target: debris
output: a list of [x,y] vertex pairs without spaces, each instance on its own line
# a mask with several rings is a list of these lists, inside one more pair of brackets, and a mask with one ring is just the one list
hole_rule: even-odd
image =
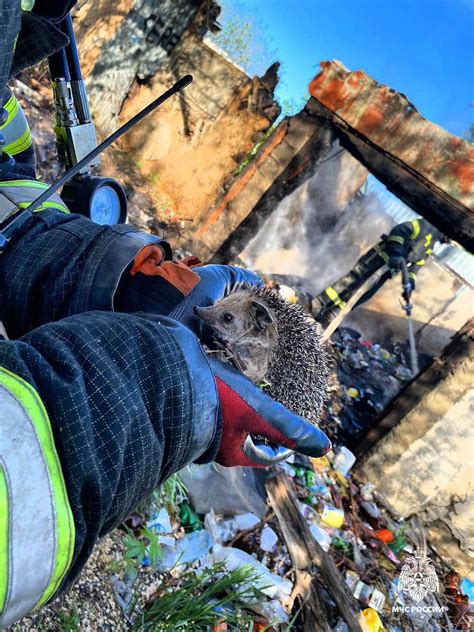
[[328,552],[331,545],[332,539],[330,534],[322,528],[315,524],[311,524],[309,528],[311,533],[315,539],[320,545],[323,550]]
[[267,568],[250,555],[239,549],[231,547],[226,547],[216,544],[213,549],[213,557],[215,561],[224,563],[228,571],[232,571],[244,567],[248,566],[257,571],[254,587],[272,599],[278,598],[283,603],[287,602],[293,587],[290,581],[269,572]]
[[331,337],[331,347],[335,368],[335,372],[327,410],[321,425],[325,432],[329,434],[336,444],[351,447],[356,445],[362,436],[372,427],[372,423],[378,415],[412,377],[410,367],[403,348],[397,344],[386,347],[361,339],[360,334],[348,327],[342,327]]
[[[350,593],[337,568],[332,560],[313,537],[301,515],[296,497],[287,478],[281,473],[267,480],[267,487],[271,504],[278,518],[283,536],[295,570],[297,583],[296,588],[303,602],[302,608],[305,612],[305,621],[310,620],[315,629],[329,629],[328,617],[322,604],[321,591],[316,576],[312,577],[311,568],[315,565],[324,578],[325,587],[337,605],[351,632],[361,632],[361,616],[357,604]],[[321,626],[321,619],[327,627]]]
[[[419,614],[409,609],[416,605],[400,587],[399,576],[407,555],[412,555],[418,544],[411,523],[397,522],[386,512],[373,484],[359,485],[350,474],[351,452],[338,450],[324,458],[312,459],[296,454],[273,470],[268,486],[269,500],[274,512],[268,509],[262,514],[248,510],[242,497],[243,510],[223,512],[210,509],[204,515],[197,510],[184,487],[169,480],[168,491],[155,494],[148,511],[138,508],[126,522],[128,529],[122,540],[126,548],[123,558],[134,552],[126,567],[116,569],[110,587],[115,596],[115,606],[128,624],[135,625],[140,619],[159,622],[163,612],[160,602],[169,614],[174,604],[185,611],[185,603],[191,598],[206,606],[210,629],[231,631],[236,620],[241,624],[234,629],[246,629],[245,624],[251,622],[254,630],[260,629],[351,632],[357,630],[384,632],[439,632],[443,629],[469,630],[471,623],[468,592],[472,595],[472,583],[437,566],[439,580],[445,591],[428,595],[421,605],[426,611]],[[224,489],[230,482],[218,469],[202,466],[197,477],[202,491],[206,486],[205,472]],[[226,585],[232,595],[210,596],[210,581],[213,586]],[[249,469],[250,476],[239,489],[241,494],[247,486],[254,493],[257,479]],[[239,574],[241,582],[232,586],[229,579]],[[194,596],[186,595],[188,587],[195,586]],[[243,576],[251,570],[251,582]],[[434,614],[426,608],[442,608]],[[193,602],[193,617],[199,615]],[[173,622],[182,615],[173,614]]]
[[394,541],[395,537],[391,531],[387,529],[381,529],[374,531],[374,536],[381,541],[386,543],[390,543]]
[[467,595],[469,600],[473,605],[474,607],[474,582],[467,578],[465,578],[460,582],[460,587],[463,593]]
[[251,513],[246,513],[244,514],[235,515],[234,519],[237,526],[238,530],[243,530],[250,529],[260,522],[260,520],[255,514]]
[[354,596],[362,605],[367,606],[377,611],[381,612],[385,602],[385,596],[380,591],[373,587],[366,584],[359,580],[356,584],[353,591]]
[[381,620],[377,612],[373,609],[369,607],[363,610],[362,612],[364,616],[366,623],[366,632],[384,632],[384,628],[382,624]]
[[261,615],[272,625],[282,624],[288,622],[289,616],[287,611],[278,600],[273,600],[263,603],[250,605],[251,610]]
[[201,529],[201,530],[190,533],[179,539],[175,540],[170,539],[165,542],[162,537],[160,540],[162,547],[162,554],[153,567],[160,572],[168,571],[178,565],[185,565],[205,557],[210,551],[214,543],[212,538],[208,531]]
[[182,503],[179,516],[181,524],[185,530],[185,531],[190,532],[196,531],[202,528],[201,523],[197,514],[193,508],[187,503]]
[[192,505],[198,514],[205,514],[213,509],[216,514],[231,516],[248,512],[252,512],[261,519],[267,511],[265,485],[267,474],[266,470],[240,467],[226,468],[214,463],[202,465],[191,465],[180,472],[180,477],[187,488]]
[[341,527],[344,522],[344,511],[333,506],[325,503],[321,518],[326,524],[332,527],[337,528]]
[[260,548],[264,551],[270,553],[275,549],[276,544],[278,541],[278,537],[276,533],[272,528],[267,525],[265,525],[261,532],[260,543]]
[[151,517],[151,519],[146,522],[146,526],[151,529],[155,531],[159,534],[168,534],[173,532],[170,518],[166,508],[162,507],[158,513]]
[[339,448],[333,464],[334,469],[338,470],[343,476],[347,476],[348,473],[354,464],[356,460],[355,456],[350,450],[343,446]]
[[281,283],[278,287],[278,291],[281,296],[285,299],[293,303],[297,303],[298,302],[298,298],[295,290],[292,288],[286,285],[281,285]]

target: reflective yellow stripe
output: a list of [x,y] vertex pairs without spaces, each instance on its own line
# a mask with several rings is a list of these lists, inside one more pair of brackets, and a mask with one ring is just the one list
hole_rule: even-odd
[[399,244],[404,245],[405,241],[403,237],[395,235],[393,235],[388,237],[387,241],[399,243]]
[[426,250],[425,253],[428,257],[431,253],[432,255],[433,249],[430,248]]
[[417,267],[418,266],[422,266],[425,265],[426,262],[425,259],[422,259],[416,262]]
[[428,233],[425,238],[425,240],[424,247],[427,248],[431,243],[433,235],[432,233]]
[[2,614],[4,609],[8,590],[9,570],[9,560],[8,556],[9,550],[9,514],[8,491],[7,482],[3,468],[0,463],[0,614]]
[[389,255],[379,246],[378,245],[374,246],[374,249],[377,253],[384,261],[386,263],[388,263],[389,259]]
[[16,140],[3,148],[4,151],[10,153],[11,155],[15,155],[23,151],[32,145],[32,141],[31,132],[28,126],[24,131],[22,135]]
[[[29,180],[15,180],[13,181],[6,181],[0,182],[0,189],[3,187],[17,187],[19,188],[24,187],[32,189],[38,189],[45,190],[49,188],[48,184],[39,181]],[[65,205],[51,200],[46,200],[35,212],[42,211],[51,208],[56,209],[64,213],[70,214],[69,210]],[[20,208],[27,208],[33,202],[20,202],[16,204]],[[55,199],[61,199],[58,195]]]
[[413,280],[416,280],[416,274],[412,272],[409,273],[409,278]]
[[19,109],[19,104],[15,97],[12,95],[7,101],[5,105],[3,106],[6,111],[7,111],[9,116],[8,117],[6,123],[1,127],[3,127],[9,122],[10,122],[13,117]]
[[70,566],[74,549],[75,531],[73,518],[67,495],[64,479],[54,441],[48,416],[43,404],[36,391],[26,382],[21,378],[0,366],[0,381],[23,406],[34,426],[38,441],[41,447],[48,471],[56,517],[56,557],[54,561],[54,569],[49,583],[36,607],[38,608],[51,598],[56,591]]
[[32,180],[13,180],[11,181],[0,181],[0,187],[4,186],[7,187],[22,187],[24,186],[32,188],[45,189],[49,188],[49,185],[40,181]]
[[346,303],[342,300],[337,292],[332,287],[328,287],[325,291],[326,295],[332,300],[335,305],[341,309],[343,309],[346,305]]
[[419,220],[416,219],[411,221],[411,222],[413,229],[411,234],[410,239],[413,240],[417,238],[420,232],[420,225]]
[[[69,209],[65,206],[55,202],[46,201],[37,208],[33,213],[39,212],[45,210],[49,208],[53,208],[70,215]],[[20,208],[28,208],[32,202],[23,202],[16,205]]]

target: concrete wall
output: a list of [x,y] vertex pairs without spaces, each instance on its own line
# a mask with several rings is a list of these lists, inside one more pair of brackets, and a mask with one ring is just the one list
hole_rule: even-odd
[[390,433],[379,442],[356,469],[357,475],[375,484],[378,492],[386,504],[397,516],[405,518],[416,516],[425,527],[430,542],[442,556],[463,574],[474,576],[474,427],[474,368],[473,345],[466,342],[466,351],[445,378],[423,397]]

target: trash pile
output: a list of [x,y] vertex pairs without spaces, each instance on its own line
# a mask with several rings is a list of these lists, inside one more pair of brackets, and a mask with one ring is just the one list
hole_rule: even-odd
[[373,422],[412,377],[408,357],[403,346],[397,343],[384,347],[379,344],[363,339],[359,333],[351,328],[341,327],[331,337],[331,347],[334,366],[334,377],[326,414],[320,426],[338,443],[353,447],[372,426]]
[[[226,586],[234,596],[222,606],[223,595],[214,593],[208,604],[215,630],[304,630],[298,619],[298,602],[292,565],[278,520],[269,502],[262,517],[249,510],[244,492],[232,515],[216,512],[212,496],[207,496],[207,489],[223,484],[237,474],[215,465],[192,466],[182,474],[190,489],[182,488],[174,507],[162,506],[144,520],[132,517],[127,521],[128,529],[146,543],[138,562],[156,576],[158,589],[138,611],[133,595],[136,573],[125,572],[122,578],[114,578],[114,591],[127,619],[145,630],[149,611],[153,612],[153,630],[161,622],[167,630],[162,598],[172,590],[179,603],[178,591],[187,590],[188,581],[202,582],[191,599],[200,599],[210,586],[241,572],[238,585]],[[471,623],[468,592],[473,597],[474,586],[468,579],[462,579],[426,548],[423,534],[416,524],[395,521],[383,508],[372,483],[359,484],[349,475],[356,458],[347,448],[340,448],[337,453],[321,459],[310,459],[297,455],[273,469],[283,471],[296,491],[300,510],[314,538],[333,559],[339,572],[359,605],[367,632],[383,632],[469,630]],[[345,632],[349,630],[328,591],[324,606],[334,632]],[[241,479],[241,492],[247,486],[249,495],[262,495],[252,475],[248,480]],[[195,509],[193,498],[207,512],[198,514]],[[198,622],[189,620],[189,629],[200,630]]]
[[[472,599],[473,583],[466,579],[461,582],[459,575],[447,567],[427,548],[422,529],[415,522],[395,521],[383,507],[373,484],[360,484],[349,475],[356,458],[347,448],[342,447],[330,458],[308,460],[295,455],[293,464],[285,463],[284,468],[292,479],[301,503],[301,510],[310,526],[311,532],[323,549],[329,553],[360,606],[369,632],[417,630],[427,632],[446,630],[471,630],[472,613],[469,609],[469,591]],[[334,612],[333,629],[337,632],[345,632],[349,629],[343,619]]]

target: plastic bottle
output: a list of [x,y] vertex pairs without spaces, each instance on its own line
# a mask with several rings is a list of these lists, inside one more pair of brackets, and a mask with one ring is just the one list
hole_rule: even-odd
[[334,469],[340,472],[346,477],[356,460],[355,456],[350,450],[345,447],[341,447],[338,452],[334,460],[333,465]]
[[382,622],[377,612],[371,608],[367,608],[362,611],[362,613],[365,619],[367,632],[385,632]]
[[215,562],[224,562],[228,571],[232,571],[246,566],[250,566],[256,571],[252,586],[272,599],[277,599],[280,601],[285,602],[291,594],[292,588],[292,583],[289,579],[282,578],[270,572],[266,567],[253,557],[242,550],[231,547],[226,547],[216,544],[213,548],[213,555]]

